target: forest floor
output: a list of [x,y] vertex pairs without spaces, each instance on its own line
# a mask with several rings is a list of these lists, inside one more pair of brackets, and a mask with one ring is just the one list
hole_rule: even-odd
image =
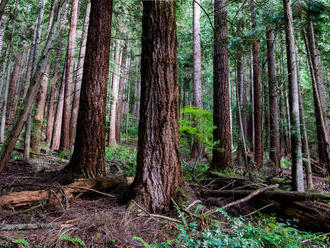
[[[79,195],[72,201],[63,203],[59,206],[52,206],[42,202],[35,205],[25,206],[21,208],[0,208],[0,238],[12,241],[19,240],[28,242],[30,247],[67,247],[73,247],[82,241],[89,247],[146,247],[135,237],[139,237],[149,244],[157,243],[176,238],[178,229],[174,219],[181,220],[177,211],[167,214],[168,220],[149,215],[142,211],[131,210],[129,206],[118,201],[122,192],[120,188],[111,192],[114,198],[92,192]],[[27,161],[19,160],[12,160],[5,171],[0,177],[0,196],[12,192],[46,189],[50,187],[55,191],[60,189],[61,185],[69,183],[73,179],[68,175],[58,174],[59,170],[67,163],[49,156],[31,159]],[[232,216],[241,216],[248,215],[256,209],[254,205],[247,202],[238,206],[233,207],[227,212]],[[215,203],[221,206],[233,201],[229,198],[217,198],[208,197],[199,199],[203,205],[209,206]],[[329,183],[321,178],[315,178],[316,187],[322,191],[329,191]],[[212,181],[213,188],[233,187],[234,183]],[[5,225],[8,230],[2,230]],[[198,191],[198,186],[193,190]]]

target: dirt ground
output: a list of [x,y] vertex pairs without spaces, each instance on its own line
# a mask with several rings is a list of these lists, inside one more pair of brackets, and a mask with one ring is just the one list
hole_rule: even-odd
[[[150,244],[157,243],[175,238],[177,232],[177,228],[174,222],[150,216],[142,211],[132,210],[129,205],[118,202],[118,198],[108,197],[92,193],[82,195],[73,201],[66,202],[59,207],[46,206],[42,203],[24,208],[8,209],[0,209],[0,239],[15,240],[22,238],[26,239],[32,247],[71,247],[75,247],[68,241],[60,239],[64,237],[77,238],[74,242],[83,241],[87,247],[144,247],[144,245],[134,237],[139,237]],[[56,191],[56,186],[69,183],[73,180],[70,175],[57,173],[66,164],[50,157],[27,160],[11,161],[4,173],[0,177],[0,195],[18,191],[43,189],[52,186]],[[255,209],[247,203],[238,207],[231,208],[230,215],[242,216],[251,212]],[[212,200],[225,204],[231,201],[230,199],[213,199],[202,200],[204,204],[213,204]],[[2,230],[3,227],[14,227],[18,228],[20,224],[28,224],[20,230]],[[323,189],[328,184],[320,179],[317,186]],[[166,216],[171,218],[180,219],[176,211]],[[121,189],[110,193],[120,196]]]

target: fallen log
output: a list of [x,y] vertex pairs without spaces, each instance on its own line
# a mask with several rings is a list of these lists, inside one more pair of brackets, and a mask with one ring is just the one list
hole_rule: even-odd
[[[306,192],[302,193],[298,192],[276,191],[264,191],[255,196],[251,204],[258,206],[267,204],[280,215],[285,217],[294,218],[299,220],[298,226],[311,230],[326,232],[330,231],[330,204],[322,201],[330,201],[330,193],[318,193]],[[249,190],[205,190],[201,190],[201,194],[205,196],[218,197],[233,197],[234,199],[243,198],[235,202],[228,204],[230,206],[235,205],[245,199],[255,191]]]
[[[258,197],[264,197],[272,199],[278,199],[282,201],[297,201],[320,200],[330,200],[330,193],[305,192],[285,191],[264,191],[259,194]],[[201,192],[202,195],[222,197],[232,197],[235,199],[247,196],[248,195],[254,191],[252,190],[210,190],[202,189]]]
[[25,206],[29,206],[41,202],[48,204],[61,204],[61,200],[69,201],[77,195],[90,191],[99,194],[110,196],[110,195],[103,192],[106,192],[116,188],[119,186],[125,186],[130,185],[133,181],[132,177],[125,178],[121,177],[116,177],[114,178],[86,179],[77,179],[74,183],[67,185],[63,186],[53,185],[45,185],[43,189],[32,191],[28,191],[14,192],[4,195],[0,196],[0,206],[7,208],[20,207]]

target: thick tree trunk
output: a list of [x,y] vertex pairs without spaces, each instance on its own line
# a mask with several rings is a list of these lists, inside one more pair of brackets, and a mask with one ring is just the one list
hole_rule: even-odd
[[66,70],[65,85],[64,106],[62,124],[61,135],[60,150],[65,151],[70,151],[71,147],[70,146],[71,142],[70,141],[70,125],[72,106],[72,92],[74,64],[75,45],[76,41],[76,33],[78,18],[78,0],[72,0],[71,19],[69,37],[67,52]]
[[[193,1],[193,105],[198,108],[203,108],[202,99],[202,76],[201,55],[201,49],[200,26],[200,9],[199,2]],[[191,152],[192,158],[197,158],[202,155],[203,148],[201,142],[198,140],[194,139]],[[198,126],[198,120],[195,120],[195,125]]]
[[213,151],[212,169],[224,169],[232,167],[232,148],[231,127],[230,104],[230,98],[228,54],[228,42],[227,19],[227,13],[226,0],[216,0],[214,4],[215,8],[215,14],[214,18],[215,28],[214,34],[215,38],[214,45],[214,99],[214,125],[216,128],[214,131],[214,141],[219,142]]
[[[258,53],[259,55],[258,48],[258,39],[256,34],[254,34],[253,47],[252,46],[253,68],[253,86],[254,108],[254,127],[255,133],[254,140],[255,138],[254,144],[255,142],[254,151],[254,159],[256,168],[259,172],[261,170],[263,162],[262,139],[262,122],[261,118],[260,99],[260,93],[259,74]],[[254,6],[252,8],[252,28],[253,32],[257,32],[256,29],[256,16]]]
[[138,201],[142,202],[146,209],[151,212],[168,211],[171,206],[171,199],[177,197],[179,192],[179,187],[183,187],[183,177],[180,164],[178,124],[177,120],[178,116],[177,107],[177,64],[176,60],[177,48],[175,6],[175,2],[171,0],[159,1],[153,0],[151,1],[143,1],[143,20],[141,78],[141,101],[139,131],[137,167],[136,176],[132,186]]
[[50,143],[52,138],[54,122],[55,103],[55,99],[57,88],[57,84],[59,77],[60,64],[60,60],[62,53],[62,44],[61,39],[58,44],[58,45],[55,64],[54,73],[53,77],[51,81],[51,88],[49,100],[48,109],[48,119],[47,123],[46,140],[45,142],[50,146]]
[[110,48],[112,12],[112,0],[91,0],[91,6],[90,19],[88,31],[86,52],[84,66],[82,83],[81,88],[81,99],[79,107],[77,127],[77,134],[75,140],[75,145],[72,157],[66,169],[75,173],[80,174],[86,177],[93,178],[105,175],[105,132],[106,110],[107,90],[109,70]]
[[[16,122],[11,130],[5,143],[1,149],[0,154],[0,174],[5,168],[21,132],[23,127],[29,116],[35,100],[37,94],[40,87],[42,76],[45,70],[48,63],[49,58],[55,42],[56,37],[60,29],[59,21],[53,23],[51,31],[51,35],[49,35],[42,53],[41,52],[42,56],[39,61],[36,70],[31,79],[30,85],[25,99],[24,106],[18,115]],[[57,20],[61,20],[63,7],[63,2],[59,8],[57,16]]]
[[66,67],[64,67],[64,70],[62,76],[61,85],[59,90],[59,94],[57,102],[56,115],[54,121],[54,125],[52,135],[50,150],[58,150],[60,145],[61,132],[62,124],[63,112],[64,100],[65,84],[65,80],[66,72],[65,74]]
[[124,44],[121,61],[121,70],[119,82],[118,95],[116,110],[115,132],[116,143],[119,144],[120,142],[120,132],[121,122],[123,110],[123,93],[125,78],[127,76],[126,71],[126,66],[127,56],[126,58],[127,50],[127,46],[128,45]]
[[291,143],[292,165],[292,179],[293,189],[300,192],[304,191],[303,169],[302,158],[302,149],[300,127],[299,99],[297,72],[296,53],[294,32],[293,25],[292,12],[290,0],[283,0],[285,19],[286,36],[287,50],[287,64],[288,68],[289,90],[290,109],[291,135]]
[[[12,74],[11,79],[9,85],[8,98],[7,105],[6,120],[6,124],[7,128],[10,128],[13,124],[14,119],[15,117],[17,105],[17,86],[18,84],[20,71],[21,63],[23,52],[22,50],[19,50],[16,55],[16,57]],[[19,48],[22,49],[22,47]]]
[[88,32],[89,18],[90,14],[91,2],[89,1],[87,5],[84,24],[82,33],[80,51],[79,55],[79,59],[77,67],[77,71],[75,81],[75,87],[73,104],[71,117],[70,128],[70,147],[72,147],[75,139],[76,133],[77,122],[79,106],[80,98],[81,85],[83,74],[83,69],[86,50],[87,36]]
[[267,30],[267,36],[266,34],[267,42],[267,47],[268,67],[269,87],[270,91],[269,104],[269,111],[270,133],[270,159],[274,164],[275,168],[280,168],[280,143],[279,122],[279,118],[277,94],[276,78],[275,57],[274,41],[275,42],[273,35],[272,30],[268,25]]

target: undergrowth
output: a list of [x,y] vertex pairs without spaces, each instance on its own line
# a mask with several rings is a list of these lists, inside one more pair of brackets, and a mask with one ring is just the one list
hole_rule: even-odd
[[174,240],[169,240],[159,244],[150,245],[140,238],[135,238],[143,243],[146,248],[159,248],[180,247],[195,248],[204,247],[211,248],[215,247],[230,248],[242,248],[246,247],[253,248],[290,248],[313,247],[322,247],[326,248],[329,241],[328,237],[319,233],[315,234],[300,231],[287,224],[277,222],[276,217],[272,217],[268,218],[264,217],[256,223],[247,222],[240,218],[231,218],[223,209],[218,208],[216,213],[225,217],[225,221],[211,220],[202,224],[198,221],[188,221],[178,209],[183,224],[177,224],[178,232],[177,236]]
[[133,176],[135,175],[136,167],[136,159],[137,153],[136,148],[129,147],[127,146],[117,145],[115,146],[110,147],[112,148],[107,147],[106,150],[105,158],[107,162],[114,162],[123,165],[122,173],[126,176]]

